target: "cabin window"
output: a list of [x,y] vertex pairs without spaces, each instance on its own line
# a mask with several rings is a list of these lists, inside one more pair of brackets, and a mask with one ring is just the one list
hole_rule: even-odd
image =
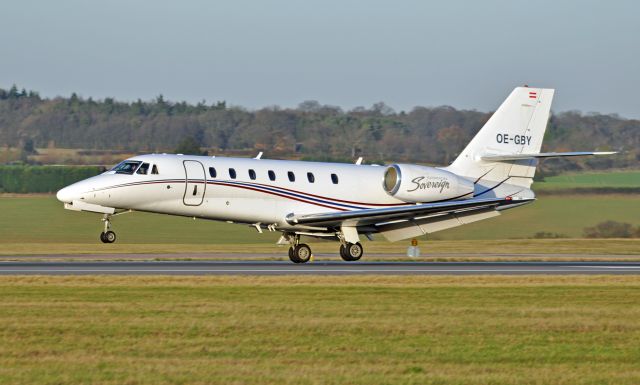
[[129,174],[129,175],[133,174],[138,167],[142,162],[138,161],[124,161],[119,164],[110,170],[114,171],[118,174]]
[[288,179],[292,182],[296,181],[295,180],[295,175],[292,171],[288,171]]
[[273,170],[269,170],[268,173],[269,178],[271,181],[275,181],[276,180],[276,176],[274,171]]
[[308,172],[307,173],[307,178],[309,182],[309,183],[313,183],[315,182],[315,178],[313,174],[314,173]]
[[148,163],[143,163],[138,169],[136,174],[147,175],[149,168],[150,164]]
[[156,175],[159,174],[158,169],[158,168],[155,164],[152,167],[151,175],[152,174]]
[[209,174],[211,178],[216,178],[217,176],[217,172],[215,168],[213,167],[209,167]]
[[237,173],[236,175],[236,170],[233,168],[229,168],[229,175],[231,179],[236,179]]
[[249,169],[248,173],[251,180],[255,180],[256,178],[256,173],[253,169]]
[[331,175],[331,179],[333,184],[338,184],[339,180],[337,175],[333,173]]

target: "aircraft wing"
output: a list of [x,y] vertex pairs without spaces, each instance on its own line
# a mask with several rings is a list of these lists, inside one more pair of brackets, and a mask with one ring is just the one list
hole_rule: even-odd
[[290,214],[286,217],[287,222],[292,225],[321,226],[325,227],[340,226],[356,227],[370,225],[377,225],[397,221],[408,221],[435,216],[445,216],[449,214],[457,214],[499,209],[511,206],[518,206],[532,201],[535,199],[520,199],[507,197],[505,198],[482,198],[432,203],[426,203],[407,206],[373,209],[367,209],[348,211],[298,215]]

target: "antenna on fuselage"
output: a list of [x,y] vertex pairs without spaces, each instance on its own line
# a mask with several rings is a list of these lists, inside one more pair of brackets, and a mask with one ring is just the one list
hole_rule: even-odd
[[263,154],[263,153],[261,150],[256,157],[253,159],[261,159],[261,158]]
[[363,160],[363,157],[360,157],[356,160],[355,165],[361,165]]

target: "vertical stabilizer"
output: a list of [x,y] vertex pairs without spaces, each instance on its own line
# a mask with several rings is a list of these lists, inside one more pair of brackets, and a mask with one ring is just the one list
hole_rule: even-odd
[[489,161],[480,159],[488,155],[501,155],[534,154],[540,151],[550,111],[554,90],[550,89],[523,87],[517,87],[513,91],[491,117],[452,164],[446,169],[457,174],[469,177],[475,180],[502,182],[506,181],[510,184],[530,188],[537,163],[537,159],[529,159],[502,161]]

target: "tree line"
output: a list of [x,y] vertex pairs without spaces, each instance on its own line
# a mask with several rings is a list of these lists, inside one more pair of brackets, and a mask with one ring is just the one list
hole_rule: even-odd
[[[396,111],[381,102],[367,108],[361,107],[346,111],[336,106],[324,105],[316,101],[304,101],[295,108],[271,107],[253,110],[228,105],[224,102],[206,103],[170,102],[161,95],[150,101],[123,102],[110,98],[98,100],[80,97],[75,93],[68,97],[42,98],[38,93],[13,86],[8,90],[0,89],[0,145],[6,147],[20,146],[120,150],[136,152],[171,152],[181,146],[215,154],[244,150],[266,151],[271,156],[324,160],[352,159],[360,155],[371,161],[382,162],[402,161],[441,165],[450,163],[492,114],[470,110],[459,110],[449,106],[429,107],[416,107],[409,111]],[[551,115],[542,151],[618,150],[624,153],[615,157],[545,161],[547,171],[577,169],[600,169],[637,166],[640,159],[640,121],[622,118],[618,116],[570,111]]]
[[104,171],[104,168],[95,166],[82,166],[70,167],[48,166],[18,165],[0,165],[0,193],[52,193],[66,186],[76,182],[99,174]]

